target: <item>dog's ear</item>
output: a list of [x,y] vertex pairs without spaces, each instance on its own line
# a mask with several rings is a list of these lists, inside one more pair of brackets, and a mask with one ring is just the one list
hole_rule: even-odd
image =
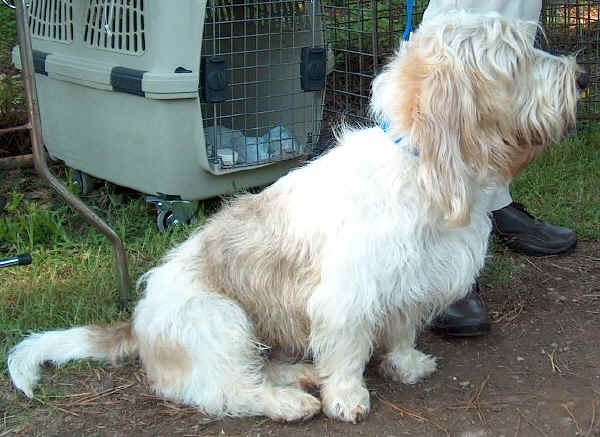
[[477,115],[474,86],[463,67],[450,65],[447,59],[436,57],[434,51],[421,49],[417,34],[414,40],[404,44],[393,60],[374,81],[371,108],[376,118],[388,120],[393,136],[408,136],[412,147],[419,152],[419,182],[434,208],[441,213],[445,222],[450,226],[463,226],[469,223],[473,197],[471,185],[475,167],[484,168],[482,152],[476,138]]
[[421,90],[414,105],[409,133],[410,140],[419,152],[419,167],[418,171],[419,183],[434,207],[442,213],[444,221],[450,226],[464,226],[469,225],[473,200],[472,187],[478,172],[485,168],[485,152],[480,143],[481,139],[478,134],[477,112],[474,85],[464,71],[457,70],[454,66],[439,64],[432,67],[422,82]]

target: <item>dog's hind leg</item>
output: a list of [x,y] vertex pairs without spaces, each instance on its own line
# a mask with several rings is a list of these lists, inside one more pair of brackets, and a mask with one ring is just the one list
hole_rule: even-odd
[[[320,401],[297,387],[277,387],[265,375],[264,347],[255,338],[253,325],[240,305],[227,297],[208,291],[203,291],[204,287],[199,280],[193,281],[185,278],[187,272],[160,271],[163,265],[146,277],[147,297],[142,300],[136,309],[134,327],[140,345],[139,353],[152,387],[163,396],[198,408],[211,415],[220,416],[242,416],[265,415],[279,421],[295,421],[310,418],[320,410]],[[157,287],[169,287],[170,294],[154,293]]]
[[380,365],[379,370],[382,376],[407,384],[413,384],[432,373],[436,370],[436,359],[415,349],[416,326],[408,318],[399,312],[395,312],[389,316],[384,329],[382,341],[382,345],[386,352]]
[[287,362],[283,360],[275,359],[271,359],[266,364],[264,370],[269,381],[276,386],[293,386],[305,390],[309,388],[317,388],[320,384],[312,363],[306,362]]

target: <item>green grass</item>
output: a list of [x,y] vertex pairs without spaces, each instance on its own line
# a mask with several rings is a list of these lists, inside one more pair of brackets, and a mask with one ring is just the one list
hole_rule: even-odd
[[[0,127],[10,127],[22,124],[25,119],[25,111],[23,103],[23,94],[22,87],[19,80],[13,77],[17,72],[12,65],[11,54],[11,50],[16,44],[17,35],[14,10],[10,9],[0,2]],[[5,147],[0,152],[6,152],[10,147],[13,140],[4,138],[1,144]],[[21,153],[25,152],[19,147],[17,147]]]
[[[511,191],[513,199],[524,204],[529,212],[549,223],[574,228],[580,240],[590,240],[600,244],[600,173],[600,130],[584,130],[584,135],[565,138],[560,143],[550,147],[511,184]],[[489,286],[508,287],[512,277],[522,270],[523,263],[519,256],[504,248],[498,239],[492,239],[491,252],[495,255],[487,260],[485,271],[485,283]]]
[[5,72],[7,66],[11,65],[10,58],[10,52],[12,48],[16,43],[17,35],[15,17],[15,10],[10,9],[0,2],[0,73]]
[[[29,200],[25,198],[40,192],[40,186],[27,187],[27,174],[16,178],[18,189],[8,193],[8,204],[0,218],[1,257],[31,251],[33,265],[0,269],[0,360],[4,363],[6,352],[17,340],[30,331],[91,323],[103,323],[128,317],[127,313],[118,311],[118,292],[112,247],[105,238],[55,196],[47,197],[47,192],[41,191],[43,199]],[[111,204],[108,191],[105,187],[89,202],[97,213],[101,214],[125,242],[128,253],[129,268],[132,281],[158,261],[168,248],[187,237],[193,226],[182,227],[163,234],[156,232],[154,212],[147,205],[142,196],[135,196],[119,205]]]
[[489,253],[494,254],[487,259],[484,271],[485,277],[485,285],[489,287],[498,287],[505,288],[509,286],[514,275],[518,274],[522,269],[522,261],[516,257],[513,252],[503,246],[499,239],[492,237],[490,243]]
[[16,29],[15,12],[14,10],[7,7],[6,8],[4,4],[0,3],[0,47],[5,47],[13,43],[16,39],[17,33]]
[[511,191],[514,199],[524,204],[530,212],[549,223],[573,227],[581,239],[600,239],[600,130],[589,130],[586,135],[566,138],[558,144],[549,148],[512,183]]

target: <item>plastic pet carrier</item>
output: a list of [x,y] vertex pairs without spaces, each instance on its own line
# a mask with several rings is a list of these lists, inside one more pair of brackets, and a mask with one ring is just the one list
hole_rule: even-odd
[[[174,200],[196,200],[271,182],[296,165],[311,150],[317,139],[321,124],[327,60],[318,0],[268,1],[256,0],[31,0],[29,4],[29,27],[32,36],[38,93],[44,139],[50,156],[85,174],[154,195],[160,207]],[[20,65],[18,50],[13,50],[15,64]]]

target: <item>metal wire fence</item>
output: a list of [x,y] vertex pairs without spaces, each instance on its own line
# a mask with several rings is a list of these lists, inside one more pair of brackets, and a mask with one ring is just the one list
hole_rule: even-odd
[[[407,5],[404,0],[324,0],[324,14],[327,39],[333,48],[335,59],[335,67],[327,82],[325,118],[330,123],[342,116],[347,122],[368,122],[368,106],[371,82],[379,68],[392,53],[397,45],[405,26]],[[424,0],[416,0],[415,5],[413,22],[418,23],[428,2]]]
[[[304,102],[300,107],[306,107],[307,115],[298,116],[289,110],[295,100],[303,98],[301,94],[286,93],[285,98],[260,89],[261,84],[273,82],[273,76],[288,63],[283,55],[288,46],[295,51],[298,47],[311,44],[315,39],[315,25],[320,26],[319,20],[311,21],[311,1],[294,2],[289,0],[228,2],[216,0],[208,3],[219,6],[207,11],[203,49],[208,52],[207,45],[215,43],[207,38],[227,26],[237,32],[228,39],[217,38],[219,53],[248,52],[264,47],[247,45],[253,41],[266,44],[266,52],[278,54],[279,58],[270,57],[265,63],[255,56],[246,55],[241,58],[247,65],[239,65],[240,79],[233,77],[233,83],[244,83],[243,92],[252,94],[240,96],[228,111],[216,114],[205,105],[204,123],[206,128],[225,117],[232,120],[234,129],[255,130],[259,136],[278,123],[279,112],[296,118],[288,121],[294,126],[302,126],[314,123],[314,102]],[[323,132],[342,119],[352,123],[370,123],[368,109],[371,81],[398,44],[406,22],[406,0],[322,0],[321,7],[314,1],[314,13],[322,18],[325,40],[334,63],[334,69],[327,79]],[[600,120],[600,0],[545,0],[540,20],[546,36],[538,38],[538,44],[544,49],[561,53],[578,53],[578,60],[590,73],[591,85],[579,103],[578,116],[581,121]],[[9,54],[17,39],[11,10],[0,6],[0,128],[12,126],[25,120],[18,72],[12,65]],[[0,155],[27,149],[28,139],[12,136],[3,139]],[[415,0],[413,23],[417,27],[429,0]],[[275,102],[264,111],[256,109],[257,102],[268,99]],[[296,36],[288,43],[286,39],[288,30]],[[231,41],[242,41],[244,45],[238,48]],[[294,73],[289,79],[298,81],[298,74]],[[247,119],[248,111],[257,120]],[[245,10],[243,18],[234,14]],[[277,37],[262,35],[271,32]],[[282,75],[281,80],[288,79],[287,75]],[[274,104],[283,99],[283,104]]]
[[578,111],[578,119],[583,120],[600,119],[600,1],[596,0],[592,1],[586,0],[569,1],[545,0],[540,22],[544,28],[545,38],[539,38],[541,48],[560,53],[577,53],[578,62],[584,66],[591,76],[591,84],[580,101]]

